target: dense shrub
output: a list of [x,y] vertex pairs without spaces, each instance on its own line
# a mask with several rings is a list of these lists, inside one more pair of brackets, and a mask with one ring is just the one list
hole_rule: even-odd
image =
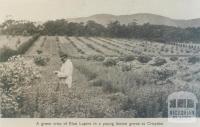
[[118,111],[116,115],[114,115],[118,118],[135,118],[137,114],[137,111],[133,109],[128,109],[130,110],[122,110]]
[[[189,28],[183,29],[183,28],[161,25],[154,25],[146,23],[142,25],[134,23],[128,25],[120,24],[120,22],[116,21],[109,23],[106,27],[93,21],[87,21],[89,22],[82,24],[83,23],[68,22],[67,20],[59,19],[61,20],[48,21],[43,24],[38,26],[32,22],[24,22],[12,20],[8,20],[1,24],[3,28],[6,28],[1,31],[3,34],[12,35],[32,35],[36,33],[41,33],[45,35],[52,35],[56,36],[61,35],[61,36],[65,35],[70,36],[86,36],[84,37],[93,36],[101,36],[125,38],[137,38],[160,42],[169,43],[173,41],[179,41],[183,42],[185,41],[190,42],[190,41],[194,42],[198,42],[200,39],[199,35],[200,35],[199,28]],[[191,48],[195,48],[192,45],[188,47]],[[159,33],[168,33],[163,36],[164,35]],[[177,46],[183,46],[179,44],[178,44]]]
[[43,51],[39,49],[37,51],[38,54],[42,54]]
[[106,67],[115,66],[117,64],[116,60],[111,58],[108,58],[104,60],[103,65],[108,66]]
[[186,53],[190,53],[192,51],[186,50]]
[[108,83],[108,82],[102,79],[97,79],[95,80],[94,80],[90,83],[94,86],[98,86],[97,87],[103,86],[103,85]]
[[[140,90],[139,90],[135,93],[130,94],[129,98],[134,102],[133,107],[134,110],[138,112],[136,112],[136,117],[141,118],[149,118],[147,117],[155,118],[159,117],[158,118],[162,117],[163,113],[164,108],[165,110],[166,102],[166,97],[167,97],[164,92],[161,91],[157,92],[156,91],[146,92],[145,93]],[[133,96],[137,96],[137,98],[135,97]]]
[[191,82],[194,78],[191,73],[186,73],[186,74],[182,76],[182,80],[187,82]]
[[122,65],[121,66],[121,70],[124,72],[129,71],[133,68],[132,67],[131,65],[124,64]]
[[127,62],[129,62],[135,60],[135,56],[133,55],[129,55],[122,57],[121,60]]
[[92,87],[93,86],[99,87],[102,86],[102,85],[104,81],[105,80],[99,79],[95,80],[94,79],[91,83]]
[[200,57],[194,56],[188,58],[188,63],[190,63],[194,64],[198,62],[200,62]]
[[110,106],[115,109],[115,112],[112,113],[112,117],[113,116],[116,118],[133,118],[135,117],[137,112],[134,110],[133,109],[133,104],[131,100],[130,102],[130,100],[127,95],[126,95],[121,92],[117,92],[117,93],[112,94],[109,96],[110,102],[111,103]]
[[147,63],[153,59],[149,56],[143,56],[145,55],[141,56],[138,56],[137,60],[141,63]]
[[1,96],[2,103],[1,101],[1,112],[4,118],[5,117],[16,117],[21,113],[21,109],[23,109],[23,103],[26,98],[26,97],[24,94],[25,91],[30,88],[30,87],[34,80],[35,80],[40,77],[38,70],[35,68],[33,64],[29,62],[25,62],[25,59],[21,57],[17,56],[18,57],[12,57],[5,63],[1,65],[0,66],[0,90],[2,91]]
[[119,91],[114,85],[112,82],[113,81],[103,81],[102,88],[103,92],[108,93],[115,93]]
[[47,64],[49,61],[49,57],[45,56],[38,56],[34,57],[34,62],[36,65],[43,66],[47,65]]
[[0,51],[0,62],[3,62],[8,60],[8,58],[18,53],[17,52],[17,51],[5,46],[1,48]]
[[165,50],[166,54],[169,50],[167,47]]
[[87,60],[91,60],[98,61],[100,62],[105,60],[105,57],[100,55],[91,55],[93,56],[89,56],[88,55]]
[[105,59],[105,57],[103,56],[94,56],[94,59],[97,61],[104,61]]
[[97,74],[88,69],[86,66],[82,65],[76,67],[81,73],[85,75],[85,76],[88,80],[89,81],[95,79],[97,76]]
[[178,57],[174,56],[175,57],[170,57],[170,60],[173,61],[177,61],[178,59]]
[[165,69],[161,68],[162,69],[157,69],[153,71],[153,73],[152,78],[153,76],[155,80],[156,79],[159,81],[163,81],[170,77],[172,77],[175,73],[176,75],[176,71],[174,70]]
[[166,63],[168,62],[163,58],[156,58],[153,64],[151,65],[156,66],[160,66],[165,64]]

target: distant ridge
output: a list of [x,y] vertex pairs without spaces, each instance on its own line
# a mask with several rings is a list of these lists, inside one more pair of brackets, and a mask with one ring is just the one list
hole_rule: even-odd
[[105,25],[106,25],[113,21],[118,21],[122,24],[128,24],[132,22],[135,22],[141,25],[145,23],[148,23],[156,25],[163,25],[179,27],[183,28],[190,27],[200,27],[200,18],[196,19],[186,20],[180,20],[169,18],[167,17],[154,14],[146,13],[136,13],[138,14],[126,15],[120,15],[102,14],[98,14],[87,17],[73,18],[66,19],[71,22],[84,22],[84,23],[90,20],[92,20],[100,24]]

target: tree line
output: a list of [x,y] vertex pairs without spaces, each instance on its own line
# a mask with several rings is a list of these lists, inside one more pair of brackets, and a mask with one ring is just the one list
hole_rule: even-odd
[[196,28],[182,28],[170,26],[160,25],[154,25],[147,23],[142,25],[138,25],[138,24],[134,22],[127,24],[129,25],[120,24],[120,22],[116,21],[110,23],[106,26],[104,26],[93,21],[89,21],[86,23],[82,23],[68,22],[68,21],[64,19],[60,19],[58,20],[54,20],[48,21],[40,25],[38,25],[33,22],[27,22],[11,20],[8,20],[2,23],[0,27],[1,31],[2,34],[11,35],[33,35],[37,33],[39,33],[42,35],[47,35],[54,36],[58,35],[67,36],[97,36],[108,37],[129,38],[135,38],[161,42],[172,42],[170,41],[187,42],[191,41],[194,42],[199,42],[200,40],[200,27]]

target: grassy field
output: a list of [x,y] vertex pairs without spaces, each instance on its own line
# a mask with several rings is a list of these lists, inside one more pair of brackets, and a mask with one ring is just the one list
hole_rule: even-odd
[[31,38],[29,37],[22,36],[24,37],[20,36],[0,36],[0,48],[1,48],[5,46],[6,46],[12,49],[16,50],[18,47],[29,39]]
[[[87,37],[41,36],[25,54],[23,55],[27,61],[34,61],[35,57],[45,57],[49,59],[44,66],[35,65],[40,71],[41,77],[32,84],[30,89],[25,92],[26,97],[21,108],[21,113],[16,117],[27,117],[56,118],[67,117],[90,118],[137,117],[167,117],[166,100],[168,95],[173,92],[183,90],[191,91],[200,97],[199,91],[200,75],[200,63],[197,57],[193,57],[200,55],[200,45],[192,44],[172,43],[168,45],[161,43],[130,39],[103,38],[99,37]],[[60,55],[62,54],[66,54],[70,56],[74,66],[73,81],[73,85],[71,89],[69,89],[65,86],[59,85],[58,78],[52,73],[55,71],[60,69],[61,64]],[[200,113],[199,109],[197,112]]]

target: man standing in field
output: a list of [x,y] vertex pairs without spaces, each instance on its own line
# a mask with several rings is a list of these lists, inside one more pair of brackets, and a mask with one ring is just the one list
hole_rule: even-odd
[[73,65],[70,59],[69,60],[67,55],[64,56],[62,56],[61,59],[62,63],[63,63],[61,67],[60,71],[56,71],[54,72],[58,77],[60,81],[60,83],[68,86],[68,88],[71,88],[72,86],[72,79],[73,69]]

